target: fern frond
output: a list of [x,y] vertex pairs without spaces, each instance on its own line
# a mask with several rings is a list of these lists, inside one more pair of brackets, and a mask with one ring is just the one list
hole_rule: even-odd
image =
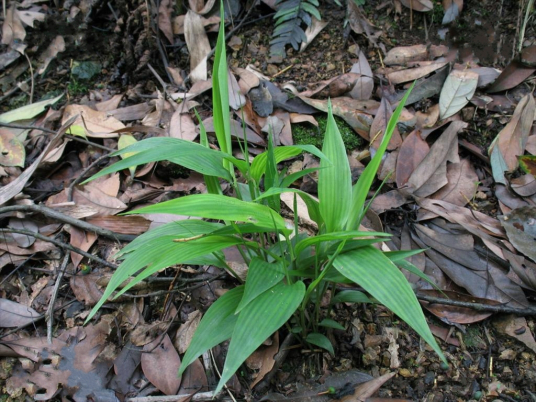
[[279,7],[277,12],[274,16],[275,26],[270,45],[270,53],[271,57],[285,57],[286,53],[285,48],[289,43],[292,47],[297,51],[301,42],[306,41],[306,37],[303,26],[309,26],[312,22],[312,16],[318,19],[322,19],[318,10],[319,0],[278,0],[275,5]]

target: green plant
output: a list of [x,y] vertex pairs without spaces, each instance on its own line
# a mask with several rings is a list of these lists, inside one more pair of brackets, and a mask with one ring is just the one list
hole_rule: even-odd
[[[321,114],[323,115],[317,117],[318,127],[306,122],[293,125],[292,127],[294,143],[301,145],[313,145],[317,147],[321,147],[324,139],[324,134],[326,131],[328,120],[327,115]],[[335,121],[338,127],[344,144],[347,151],[353,151],[361,145],[361,139],[349,125],[340,117],[334,116]]]
[[277,12],[274,16],[275,26],[270,43],[270,54],[272,57],[276,56],[283,57],[286,55],[285,48],[287,44],[291,44],[295,50],[298,50],[300,43],[307,40],[305,33],[301,25],[311,26],[312,20],[311,15],[320,21],[321,17],[318,8],[319,4],[318,0],[277,0],[275,4],[278,8]]
[[[182,263],[197,264],[212,264],[235,274],[224,260],[222,249],[237,246],[249,267],[246,283],[231,289],[210,306],[200,323],[182,362],[179,375],[204,352],[222,342],[230,339],[227,357],[216,392],[220,390],[246,359],[273,333],[285,324],[302,342],[319,346],[333,354],[334,350],[329,340],[322,332],[322,328],[343,328],[328,316],[319,303],[329,290],[332,295],[331,305],[342,302],[373,302],[366,294],[354,290],[336,291],[338,283],[359,283],[378,302],[388,307],[420,334],[445,361],[441,351],[430,331],[421,308],[411,287],[396,264],[424,278],[421,272],[404,259],[417,251],[383,252],[372,245],[388,238],[386,233],[357,231],[367,208],[366,198],[409,91],[394,112],[378,151],[363,172],[358,182],[353,186],[345,149],[330,107],[322,153],[311,145],[274,147],[271,134],[268,140],[268,149],[249,162],[247,143],[242,144],[245,156],[244,161],[232,157],[229,119],[226,57],[223,24],[220,28],[213,73],[214,123],[221,152],[209,148],[206,134],[202,127],[200,144],[171,138],[151,138],[136,143],[115,153],[131,155],[103,170],[93,178],[152,161],[169,160],[204,174],[209,193],[185,196],[128,213],[170,213],[205,218],[213,221],[191,220],[170,223],[143,234],[120,251],[119,256],[124,260],[112,277],[101,299],[89,314],[88,321],[111,295],[117,297],[144,279],[164,268]],[[318,201],[306,193],[288,187],[297,179],[315,169],[287,175],[277,170],[278,163],[304,151],[312,153],[321,159],[318,183]],[[312,237],[299,231],[297,219],[289,226],[280,215],[280,194],[284,192],[292,192],[304,200],[311,218],[319,225],[318,233]],[[228,181],[237,197],[226,196],[222,193],[220,179]],[[235,176],[235,168],[243,177],[239,182]]]

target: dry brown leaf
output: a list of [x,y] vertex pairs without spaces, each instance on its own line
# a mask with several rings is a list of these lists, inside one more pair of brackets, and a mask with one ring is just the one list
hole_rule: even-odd
[[[518,104],[510,121],[498,135],[497,140],[491,148],[492,159],[494,152],[500,152],[509,172],[515,170],[519,164],[517,156],[523,155],[527,141],[531,131],[536,109],[536,103],[532,94],[527,94]],[[492,162],[492,168],[495,168]]]
[[296,113],[291,113],[289,114],[290,118],[290,122],[295,124],[300,123],[307,122],[312,124],[318,127],[318,123],[316,119],[311,115],[307,115]]
[[183,113],[180,107],[174,112],[171,118],[169,129],[169,136],[173,138],[183,139],[189,141],[194,141],[198,135],[197,128],[192,118],[188,112]]
[[257,75],[250,71],[246,69],[240,68],[234,68],[233,71],[240,77],[240,81],[238,83],[242,94],[246,94],[253,88],[258,87],[260,83],[260,79]]
[[307,98],[316,97],[324,99],[329,97],[334,98],[342,96],[348,92],[351,91],[360,75],[355,73],[351,72],[323,81],[313,90],[308,90],[299,94],[300,97],[305,97]]
[[413,45],[415,46],[399,47],[395,47],[389,51],[384,59],[384,64],[388,66],[395,65],[405,65],[410,62],[427,60],[429,56],[428,50],[426,45]]
[[[98,237],[95,233],[91,232],[87,232],[78,228],[74,226],[70,225],[67,229],[70,235],[70,244],[75,247],[87,252],[92,246],[94,244]],[[75,271],[84,257],[76,252],[71,251],[71,260],[73,264]]]
[[372,45],[377,48],[380,48],[385,55],[385,46],[377,40],[382,36],[383,32],[375,27],[365,16],[360,8],[356,2],[351,1],[347,3],[348,7],[348,21],[352,30],[358,34],[364,34]]
[[50,44],[48,48],[40,55],[40,59],[43,63],[37,72],[42,75],[46,70],[51,61],[56,57],[58,53],[65,51],[65,42],[63,36],[58,35]]
[[490,93],[505,91],[513,88],[520,84],[533,74],[536,70],[536,68],[532,67],[527,67],[522,64],[518,61],[514,60],[506,67],[494,82],[490,88],[488,88],[487,92]]
[[399,0],[403,5],[415,11],[424,12],[428,12],[433,10],[433,3],[429,0]]
[[435,199],[440,199],[455,205],[464,206],[472,200],[476,192],[478,184],[478,177],[474,168],[469,159],[465,158],[461,162],[451,164],[447,166],[447,176],[448,184],[432,195],[431,197]]
[[[207,32],[217,32],[219,27],[220,17],[215,15],[208,18],[200,17],[204,27],[207,28],[208,26]],[[185,15],[178,15],[173,21],[173,33],[183,35],[184,33],[184,27]]]
[[[246,126],[245,129],[247,140],[252,143],[258,145],[266,145],[265,140],[256,133],[250,128]],[[237,121],[232,119],[231,122],[231,135],[237,138],[243,139],[244,130],[241,123]],[[203,121],[206,131],[211,133],[215,131],[214,130],[213,117],[209,117]]]
[[271,345],[267,346],[262,346],[258,349],[246,360],[246,364],[252,359],[256,359],[258,362],[257,367],[259,370],[255,379],[250,385],[250,389],[252,389],[271,371],[274,366],[275,362],[274,358],[279,350],[279,332],[276,332],[273,336]]
[[[388,100],[384,96],[381,100],[380,106],[370,127],[370,137],[373,141],[370,145],[371,148],[378,149],[383,139],[384,134],[386,131],[388,122],[391,117],[393,110]],[[394,150],[399,148],[402,143],[402,139],[397,127],[395,127],[389,143],[387,147],[388,150]]]
[[17,137],[14,133],[9,130],[4,128],[0,128],[0,147],[1,151],[0,156],[0,165],[4,166],[13,167],[17,166],[20,167],[24,167],[24,164],[26,155],[24,145]]
[[159,5],[158,12],[158,20],[157,25],[164,35],[168,40],[170,44],[174,43],[172,26],[171,19],[171,15],[173,11],[174,3],[172,0],[161,0]]
[[429,108],[426,112],[418,111],[415,114],[417,120],[416,127],[421,129],[424,128],[430,128],[434,126],[437,122],[439,118],[439,104],[435,104]]
[[153,385],[162,392],[167,395],[175,395],[179,389],[181,384],[181,378],[176,376],[181,364],[180,356],[175,349],[168,335],[166,334],[162,337],[158,337],[152,342],[145,345],[143,351],[141,358],[141,367],[144,374]]
[[[8,227],[15,229],[20,229],[33,232],[35,233],[39,233],[39,228],[35,221],[28,219],[24,219],[13,217],[9,219]],[[35,237],[30,236],[16,233],[12,233],[11,235],[18,245],[18,246],[22,248],[26,248],[32,246],[36,241]]]
[[88,223],[110,230],[116,233],[138,235],[147,231],[151,222],[141,216],[134,215],[118,216],[110,215],[112,216],[104,216],[92,218],[87,220]]
[[413,81],[424,77],[441,68],[447,64],[447,62],[435,62],[430,64],[419,67],[401,70],[399,71],[393,72],[387,75],[388,80],[393,84],[400,84],[406,82]]
[[70,130],[73,133],[79,135],[87,135],[88,137],[99,138],[117,138],[118,134],[113,132],[116,130],[125,128],[125,125],[115,118],[116,117],[109,116],[104,112],[100,112],[92,109],[88,106],[82,105],[66,105],[62,119],[62,124],[64,124],[71,118],[78,115]]
[[366,57],[364,53],[360,49],[358,56],[358,62],[353,65],[350,72],[353,73],[360,74],[360,76],[357,80],[353,88],[348,95],[354,99],[361,100],[367,100],[371,98],[374,87],[373,73]]
[[311,23],[305,31],[306,40],[302,41],[299,52],[303,52],[307,47],[320,32],[327,26],[328,22],[326,21],[319,20],[315,17],[311,15]]
[[417,166],[418,166],[429,152],[430,148],[427,142],[421,138],[420,131],[416,130],[408,135],[400,146],[396,169],[396,179],[397,187],[400,188],[404,186]]
[[209,12],[213,7],[215,3],[215,0],[208,0],[205,4],[205,0],[188,0],[189,5],[192,10],[193,10],[197,13],[203,15]]
[[24,43],[26,32],[23,26],[16,8],[16,3],[12,3],[8,9],[6,13],[4,22],[2,26],[2,44],[7,45],[11,45],[17,42]]
[[184,354],[188,348],[199,323],[201,321],[202,315],[200,311],[196,310],[189,314],[187,319],[179,328],[176,335],[174,340],[174,344],[180,354]]
[[241,109],[245,105],[246,101],[245,94],[248,92],[243,92],[236,79],[234,75],[228,70],[228,79],[229,101],[229,105],[232,109],[237,110]]
[[415,196],[424,197],[431,195],[449,182],[446,175],[448,161],[455,163],[459,163],[457,135],[460,130],[467,127],[467,123],[460,121],[453,121],[432,146],[430,151],[422,161],[415,169],[408,180],[408,185]]
[[34,321],[40,314],[32,308],[10,300],[2,298],[0,298],[0,327],[5,328],[24,326]]
[[493,322],[494,328],[501,333],[506,334],[516,339],[524,344],[529,348],[535,352],[536,352],[536,342],[533,336],[530,328],[527,324],[526,318],[522,317],[517,317],[513,315],[508,315],[506,316],[500,316]]
[[355,389],[353,394],[345,396],[339,400],[341,402],[362,402],[376,393],[381,386],[397,374],[396,372],[391,372],[369,381],[359,384]]
[[[124,96],[123,94],[116,94],[109,99],[105,101],[102,101],[96,104],[95,107],[96,110],[110,113],[112,111],[117,110]],[[117,116],[113,116],[116,117],[117,119]]]
[[287,112],[279,109],[275,109],[277,110],[273,113],[273,117],[275,117],[281,122],[282,126],[281,130],[276,138],[274,134],[275,145],[282,145],[289,146],[294,144],[292,134],[290,116],[291,115]]
[[207,57],[211,50],[211,48],[200,15],[191,10],[187,11],[184,23],[185,38],[190,57],[190,78],[193,83],[201,81],[207,80]]

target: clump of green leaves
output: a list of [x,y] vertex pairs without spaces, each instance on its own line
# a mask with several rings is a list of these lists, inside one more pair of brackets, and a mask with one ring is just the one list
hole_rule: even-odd
[[[123,260],[111,279],[101,299],[89,314],[88,321],[110,296],[117,297],[157,271],[178,264],[211,264],[235,274],[226,262],[222,250],[229,247],[238,247],[249,267],[245,283],[230,290],[217,300],[205,313],[183,358],[179,375],[204,352],[222,342],[231,339],[217,393],[248,357],[272,334],[287,322],[303,344],[316,345],[333,354],[335,349],[323,332],[324,328],[344,328],[332,319],[321,302],[328,291],[332,296],[331,305],[342,302],[372,302],[365,293],[351,290],[337,291],[338,283],[357,283],[378,302],[383,304],[405,321],[444,359],[441,351],[430,331],[420,305],[411,287],[397,265],[425,278],[419,270],[404,259],[416,253],[411,251],[384,252],[373,246],[389,237],[386,233],[358,231],[359,225],[367,209],[367,196],[409,91],[394,112],[378,150],[356,183],[352,186],[350,169],[344,145],[330,106],[322,152],[312,145],[301,145],[274,147],[271,134],[268,140],[268,150],[249,161],[247,143],[242,144],[246,158],[238,159],[231,155],[230,122],[229,118],[226,56],[222,23],[217,45],[213,76],[214,125],[221,152],[209,148],[206,134],[202,128],[200,144],[172,138],[151,138],[136,143],[115,153],[131,155],[102,171],[96,177],[153,161],[168,160],[204,174],[209,194],[189,195],[136,210],[127,213],[167,213],[205,218],[211,221],[191,220],[169,223],[143,234],[119,252],[118,258]],[[280,162],[306,151],[319,157],[318,200],[299,190],[289,187],[294,181],[315,169],[308,169],[287,176],[276,168]],[[289,226],[280,214],[280,194],[284,192],[291,192],[305,202],[309,215],[318,225],[318,234],[301,233],[297,219]],[[224,195],[220,180],[228,181],[236,197]],[[236,180],[236,171],[244,180]]]
[[[318,123],[318,127],[306,122],[295,124],[292,127],[293,139],[295,144],[304,145],[313,145],[319,148],[322,146],[324,139],[324,133],[326,132],[328,121],[328,115],[321,115],[316,117]],[[338,127],[344,144],[347,151],[352,151],[358,148],[361,144],[361,139],[349,125],[341,118],[337,116],[334,116],[334,120]]]

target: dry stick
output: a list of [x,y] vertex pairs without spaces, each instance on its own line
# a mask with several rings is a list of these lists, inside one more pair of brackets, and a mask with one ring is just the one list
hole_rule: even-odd
[[116,264],[109,262],[76,247],[71,245],[43,235],[28,230],[7,228],[1,228],[0,232],[7,233],[17,233],[26,235],[34,237],[37,239],[49,242],[57,246],[77,253],[87,258],[95,261],[104,266],[115,269],[118,268]]
[[201,393],[197,393],[192,396],[192,394],[171,395],[165,396],[157,396],[139,397],[127,398],[126,401],[129,402],[175,402],[184,400],[184,402],[188,400],[202,402],[200,401],[210,401],[215,399],[219,394],[215,394],[212,392],[205,392]]
[[45,314],[47,323],[47,339],[49,344],[52,344],[52,335],[53,323],[54,307],[61,282],[63,278],[69,259],[70,253],[66,252],[59,271],[53,290],[49,305]]
[[120,234],[72,217],[42,205],[31,204],[29,205],[15,205],[3,207],[0,208],[0,215],[9,212],[33,212],[40,213],[52,219],[77,227],[86,231],[95,233],[115,241],[133,241],[138,236],[132,235]]
[[419,300],[425,301],[430,303],[469,308],[474,310],[487,312],[513,314],[521,316],[532,315],[536,315],[536,306],[521,308],[510,307],[501,305],[489,305],[481,303],[475,303],[435,297],[419,294],[415,294]]

